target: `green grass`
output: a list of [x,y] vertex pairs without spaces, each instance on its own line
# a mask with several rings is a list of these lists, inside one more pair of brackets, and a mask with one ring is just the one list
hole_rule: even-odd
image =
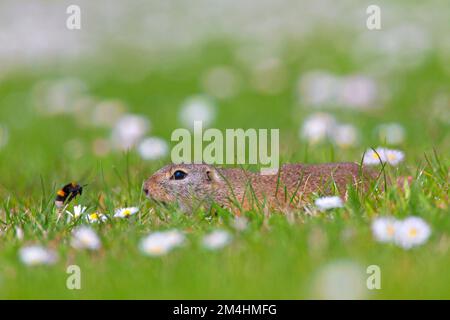
[[[281,58],[288,70],[286,85],[279,94],[267,95],[255,91],[249,84],[249,71],[233,58],[234,44],[216,41],[191,52],[182,52],[157,64],[150,64],[141,57],[126,53],[111,56],[105,61],[82,62],[73,66],[28,69],[12,73],[0,83],[0,122],[9,127],[10,141],[0,154],[0,298],[69,298],[193,298],[259,298],[292,299],[315,297],[313,287],[317,272],[330,263],[350,260],[362,266],[379,265],[382,273],[382,289],[368,292],[367,298],[450,298],[450,253],[450,212],[448,198],[450,140],[448,124],[430,116],[430,103],[437,91],[449,90],[450,76],[432,53],[414,70],[401,70],[384,81],[391,96],[384,107],[366,112],[333,110],[339,119],[355,124],[361,132],[360,146],[343,150],[328,144],[307,147],[297,136],[298,129],[308,110],[296,105],[295,90],[299,73],[312,68],[321,68],[344,74],[358,71],[361,67],[341,48],[320,39],[296,47],[286,48]],[[397,168],[386,168],[390,176],[412,175],[417,178],[407,193],[391,187],[387,192],[367,195],[351,194],[345,208],[311,216],[300,210],[288,216],[278,213],[261,214],[258,210],[245,213],[250,222],[247,230],[238,233],[231,228],[232,215],[222,209],[215,216],[205,211],[187,215],[177,211],[158,208],[145,199],[141,189],[144,179],[171,159],[145,163],[134,153],[113,153],[105,157],[95,157],[90,150],[90,144],[97,137],[109,137],[109,130],[90,127],[70,116],[44,117],[33,109],[32,88],[40,80],[70,76],[80,78],[88,84],[90,94],[103,99],[119,98],[128,104],[130,111],[148,116],[153,122],[152,134],[169,140],[172,130],[179,127],[178,110],[185,97],[202,92],[199,78],[210,67],[225,64],[234,65],[240,73],[242,88],[236,97],[217,102],[220,111],[213,126],[219,128],[280,128],[282,157],[283,162],[360,161],[363,150],[382,144],[372,132],[378,123],[396,121],[406,128],[407,138],[399,148],[406,153],[406,161]],[[55,190],[73,179],[88,184],[84,193],[70,205],[82,204],[112,216],[114,209],[130,205],[140,207],[139,214],[127,220],[112,219],[108,222],[94,227],[102,239],[103,247],[99,252],[91,253],[73,250],[69,245],[71,230],[82,221],[72,224],[56,220],[57,212],[53,205]],[[370,231],[370,220],[377,215],[392,215],[401,218],[411,215],[420,216],[430,224],[433,233],[425,245],[407,251],[391,244],[376,243]],[[188,235],[186,245],[158,258],[146,257],[139,252],[138,243],[149,231],[171,229],[183,230]],[[21,264],[17,251],[26,244],[42,244],[57,250],[60,260],[53,266],[30,267]],[[200,246],[202,235],[217,228],[224,228],[233,233],[233,242],[222,250],[209,251]],[[82,290],[66,289],[66,267],[72,264],[80,265],[82,273]],[[85,153],[78,159],[64,145],[74,138],[85,146]],[[19,241],[15,235],[17,226],[24,230],[24,239]]]

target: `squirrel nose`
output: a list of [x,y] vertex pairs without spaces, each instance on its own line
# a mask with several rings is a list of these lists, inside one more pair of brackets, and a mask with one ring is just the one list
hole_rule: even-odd
[[144,186],[143,191],[147,196],[149,195],[149,191],[147,187],[145,187]]

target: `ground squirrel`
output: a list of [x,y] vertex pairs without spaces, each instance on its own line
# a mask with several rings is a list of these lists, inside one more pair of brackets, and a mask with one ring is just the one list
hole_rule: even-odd
[[222,207],[237,211],[248,210],[254,208],[268,208],[272,210],[282,210],[300,208],[315,194],[320,196],[338,194],[342,197],[346,197],[347,188],[349,184],[367,191],[368,186],[379,178],[379,173],[355,163],[329,163],[316,165],[296,164],[284,164],[277,173],[270,175],[263,175],[238,168],[218,168],[214,166],[205,164],[173,164],[165,166],[152,175],[144,184],[144,191],[149,198],[160,203],[177,203],[185,211],[194,210],[198,205],[215,203]]

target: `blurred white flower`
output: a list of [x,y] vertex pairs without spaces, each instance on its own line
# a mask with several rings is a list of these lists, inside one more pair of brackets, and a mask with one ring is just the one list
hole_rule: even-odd
[[175,229],[173,229],[164,232],[169,242],[174,246],[179,246],[183,244],[185,240],[185,237],[183,233]]
[[372,78],[362,75],[338,76],[325,71],[311,71],[301,76],[300,83],[300,94],[301,100],[305,105],[315,107],[346,107],[362,109],[372,107],[377,96],[377,86],[375,82]]
[[154,160],[166,157],[169,151],[169,147],[166,141],[160,138],[156,137],[149,137],[140,142],[138,146],[138,151],[141,157],[145,160]]
[[137,207],[130,207],[126,208],[121,208],[116,210],[114,216],[114,217],[123,218],[127,218],[131,216],[132,215],[136,214],[139,210]]
[[306,118],[300,130],[300,136],[305,139],[312,143],[317,143],[332,136],[335,127],[337,122],[334,117],[329,114],[325,113],[315,113]]
[[364,268],[360,265],[352,261],[343,260],[330,263],[319,269],[313,281],[313,286],[314,298],[330,300],[346,300],[365,299],[368,291],[366,284],[366,274]]
[[340,89],[340,104],[347,106],[359,108],[367,108],[372,106],[376,98],[377,94],[377,88],[376,84],[373,79],[360,75],[356,75],[343,78],[342,85]]
[[99,126],[103,126],[108,127],[112,126],[119,121],[120,117],[123,115],[127,108],[123,102],[119,100],[105,100],[101,101],[95,105],[91,115],[92,119],[91,120],[94,125]]
[[333,131],[332,137],[331,137],[336,144],[340,147],[342,148],[346,148],[351,147],[356,145],[358,141],[358,132],[356,128],[352,125],[350,124],[340,124],[336,125]]
[[101,246],[101,242],[98,236],[95,231],[88,227],[83,226],[75,229],[72,233],[72,237],[71,244],[75,249],[79,249],[98,250]]
[[395,235],[399,228],[401,224],[401,222],[391,217],[380,217],[372,220],[372,231],[373,235],[377,241],[382,242],[390,242],[394,241]]
[[22,228],[18,227],[17,226],[15,230],[16,232],[16,238],[20,241],[22,241],[24,237],[24,233]]
[[76,205],[78,206],[74,206],[73,211],[73,212],[66,210],[67,216],[68,214],[67,221],[70,221],[75,218],[75,219],[79,217],[86,211],[87,207],[83,207],[80,205]]
[[404,140],[405,135],[405,131],[404,129],[400,124],[396,123],[385,123],[387,124],[382,124],[377,127],[376,131],[380,140],[380,142],[389,144],[390,145],[394,145],[401,144]]
[[394,241],[398,245],[405,249],[409,249],[415,246],[418,246],[426,242],[432,232],[428,224],[422,219],[418,217],[409,217],[402,221],[398,227],[396,232]]
[[372,149],[368,149],[365,153],[363,159],[363,164],[368,165],[377,165],[383,163],[381,162],[386,162],[386,160],[385,155],[383,149],[379,148],[378,148],[374,150]]
[[170,231],[155,232],[151,234],[146,237],[141,241],[139,246],[141,251],[145,254],[151,256],[160,256],[166,254],[174,248],[180,246],[184,243],[185,239],[184,234],[176,230],[168,230]]
[[87,91],[87,87],[85,83],[79,79],[73,78],[64,78],[53,81],[43,81],[36,84],[33,89],[33,101],[38,111],[47,114],[69,113],[79,111],[76,107],[76,102],[82,97],[86,96]]
[[343,202],[341,198],[337,196],[328,196],[326,197],[322,197],[315,200],[315,204],[317,208],[321,211],[325,211],[330,209],[339,208],[343,207]]
[[216,108],[211,101],[207,97],[201,96],[194,96],[188,98],[183,104],[180,111],[179,117],[182,124],[187,128],[193,128],[194,122],[197,121],[202,121],[203,127],[208,127],[214,120],[216,113]]
[[122,150],[126,150],[132,148],[147,132],[150,128],[150,122],[148,119],[138,115],[128,114],[121,117],[117,122],[114,127],[112,132],[111,139],[113,146],[117,149]]
[[395,166],[397,165],[404,160],[404,154],[402,151],[396,150],[387,149],[385,152],[386,161],[391,165]]
[[86,215],[86,220],[90,223],[92,223],[103,222],[107,220],[107,216],[104,214],[96,212],[89,214]]
[[233,226],[235,230],[239,231],[243,231],[247,229],[248,225],[248,220],[246,217],[240,216],[236,216],[234,220],[233,221]]
[[318,112],[312,114],[306,118],[300,130],[300,137],[313,144],[321,142],[325,140],[329,140],[333,142],[341,148],[346,148],[354,146],[358,143],[358,130],[351,124],[346,124],[340,123],[329,113]]
[[0,125],[0,150],[8,143],[9,137],[9,133],[7,127],[1,124]]
[[208,70],[203,76],[202,83],[206,93],[212,96],[220,99],[229,98],[235,96],[238,90],[239,90],[240,82],[235,70],[228,66],[218,66]]
[[304,104],[313,106],[314,107],[318,107],[331,104],[336,104],[340,86],[339,80],[333,75],[327,72],[323,71],[311,71],[306,73],[301,76],[299,84],[300,92],[300,97]]
[[54,264],[57,260],[57,254],[53,250],[42,247],[43,246],[34,245],[32,246],[27,246],[20,249],[19,254],[20,259],[24,264],[32,266],[41,265],[47,265]]
[[230,233],[224,230],[216,230],[203,237],[203,246],[208,249],[214,250],[215,249],[219,249],[225,246],[231,241],[231,237]]
[[377,165],[381,163],[387,163],[391,165],[395,166],[404,160],[404,154],[402,151],[383,148],[379,147],[374,150],[369,148],[364,155],[363,164],[368,165]]
[[286,84],[287,80],[287,76],[288,72],[280,59],[275,57],[270,57],[262,60],[255,65],[252,71],[251,79],[252,85],[254,89],[261,93],[266,94],[277,94],[283,90]]

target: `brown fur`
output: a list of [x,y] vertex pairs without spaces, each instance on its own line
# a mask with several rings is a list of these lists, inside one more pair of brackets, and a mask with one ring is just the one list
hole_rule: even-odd
[[[239,169],[217,168],[213,166],[204,164],[191,164],[167,165],[155,173],[145,182],[144,190],[148,197],[158,202],[169,203],[178,203],[183,210],[190,211],[201,205],[214,203],[237,212],[254,208],[268,208],[274,210],[284,210],[302,207],[312,194],[322,195],[330,195],[338,193],[341,197],[345,197],[349,184],[366,191],[370,182],[375,180],[378,176],[375,172],[361,167],[355,163],[330,163],[326,164],[309,165],[299,164],[284,164],[277,174],[269,175],[263,175]],[[183,180],[173,180],[173,172],[180,170],[188,174]]]

